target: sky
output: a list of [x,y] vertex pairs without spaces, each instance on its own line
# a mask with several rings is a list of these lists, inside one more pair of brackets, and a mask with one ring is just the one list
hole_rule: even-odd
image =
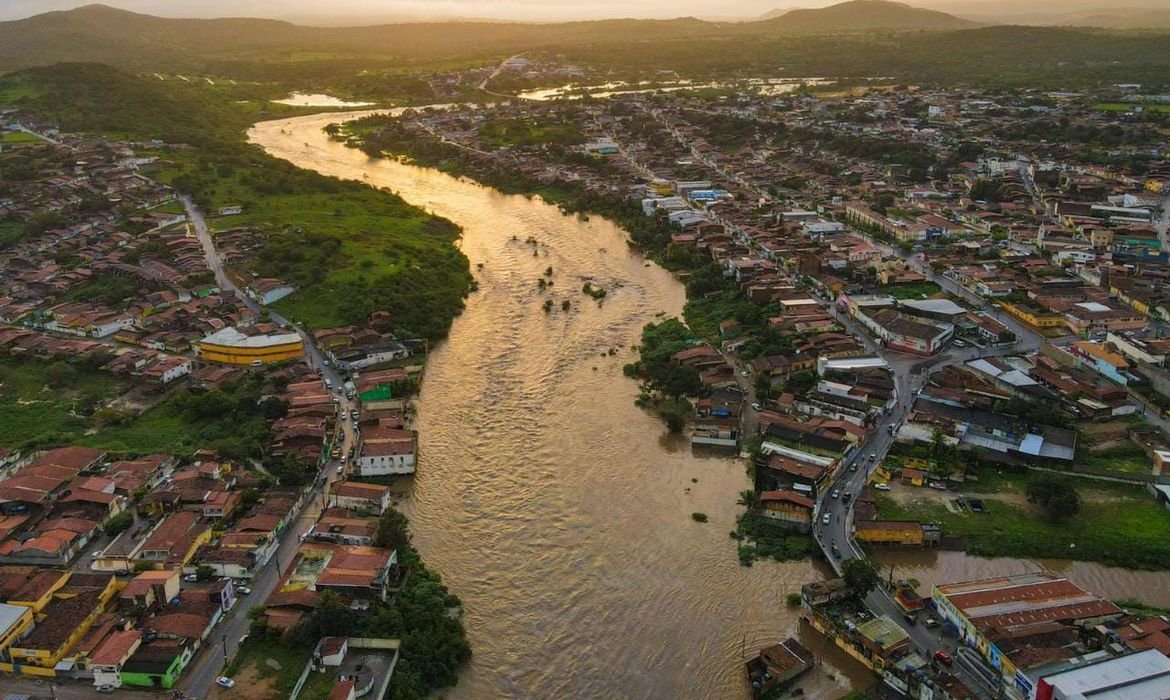
[[[776,9],[832,5],[840,0],[340,0],[102,0],[105,4],[133,11],[171,17],[214,17],[233,16],[266,17],[330,24],[441,18],[473,18],[547,21],[620,17],[663,17],[696,16],[706,18],[751,18]],[[964,13],[1052,10],[1056,12],[1093,7],[1111,7],[1117,0],[941,0],[909,0],[908,4]],[[21,18],[53,10],[68,9],[85,4],[87,0],[0,0],[0,20]],[[1170,7],[1170,0],[1122,0],[1126,7]]]

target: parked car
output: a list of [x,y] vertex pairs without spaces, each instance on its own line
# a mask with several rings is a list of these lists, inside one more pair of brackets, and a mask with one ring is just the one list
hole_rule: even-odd
[[937,481],[933,481],[928,484],[929,488],[940,490],[947,490],[947,487],[945,483]]
[[831,492],[830,497],[835,500],[839,498],[841,494],[840,490],[835,489]]
[[115,685],[106,683],[108,684],[101,684],[96,687],[96,692],[104,694],[113,693],[117,689]]
[[825,525],[829,525],[831,522],[831,514],[829,513],[825,513],[822,518],[822,523]]
[[339,475],[343,474],[344,470],[344,466],[340,465],[336,467],[336,473]]
[[953,340],[953,345],[958,348],[965,348],[968,344],[964,341],[960,339]]
[[943,665],[950,666],[953,662],[952,658],[946,651],[942,650],[937,650],[934,654],[934,659]]
[[232,679],[225,677],[221,676],[216,679],[216,684],[229,689],[234,687],[235,683]]
[[923,624],[928,628],[933,628],[939,625],[938,621],[934,618],[928,618]]
[[240,586],[235,590],[241,595],[248,595],[251,593],[251,589],[245,586]]
[[183,582],[193,583],[198,581],[198,576],[195,574],[188,574],[183,577]]
[[360,418],[360,413],[358,409],[353,409],[350,414],[352,419],[356,421]]
[[891,487],[887,483],[880,482],[872,484],[875,490],[886,491],[890,491]]
[[752,402],[751,406],[753,410],[760,411],[762,408],[761,404],[757,402]]
[[917,618],[913,614],[909,613],[904,613],[903,617],[908,624],[912,626],[917,625]]

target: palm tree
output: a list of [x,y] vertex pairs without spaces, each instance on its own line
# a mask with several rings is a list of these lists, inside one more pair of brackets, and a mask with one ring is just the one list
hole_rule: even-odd
[[759,505],[759,498],[757,493],[753,490],[748,489],[740,492],[739,497],[738,504],[751,509],[757,508]]

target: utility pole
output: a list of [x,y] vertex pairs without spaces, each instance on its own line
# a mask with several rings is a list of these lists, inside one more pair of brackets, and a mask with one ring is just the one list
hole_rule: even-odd
[[222,634],[223,647],[223,651],[224,661],[225,667],[229,663],[228,650],[228,638],[226,634]]

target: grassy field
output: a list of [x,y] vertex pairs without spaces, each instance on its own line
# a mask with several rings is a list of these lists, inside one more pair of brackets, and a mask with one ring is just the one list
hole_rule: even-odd
[[1131,442],[1126,444],[1096,452],[1089,450],[1080,456],[1081,464],[1088,467],[1122,472],[1148,474],[1152,467],[1151,460],[1140,446]]
[[195,429],[165,403],[148,410],[132,421],[124,425],[110,427],[79,438],[79,443],[118,452],[188,454],[203,446]]
[[1029,507],[999,501],[990,496],[996,484],[1004,488],[1000,492],[1014,489],[1019,480],[990,478],[979,481],[980,490],[987,490],[989,497],[983,501],[989,512],[985,514],[953,513],[938,501],[916,500],[902,505],[885,496],[878,496],[878,508],[883,518],[915,520],[940,524],[944,534],[965,536],[969,553],[981,556],[1075,559],[1131,568],[1160,569],[1170,566],[1170,514],[1138,487],[1115,484],[1088,487],[1078,481],[1083,503],[1080,514],[1068,522],[1054,523],[1044,520]]
[[23,224],[13,221],[6,221],[0,221],[0,250],[17,243],[24,238],[24,228]]
[[1170,104],[1144,104],[1117,102],[1107,102],[1105,103],[1097,103],[1094,108],[1101,111],[1122,112],[1130,111],[1136,107],[1142,107],[1145,111],[1170,112]]
[[49,363],[33,360],[3,359],[0,366],[0,447],[16,447],[28,441],[50,438],[66,439],[80,435],[88,428],[88,419],[73,412],[77,403],[93,399],[110,399],[123,393],[129,385],[125,380],[103,372],[69,371],[70,367],[57,363]]
[[23,132],[3,132],[0,136],[0,144],[5,145],[16,145],[32,143],[43,143],[42,139],[34,135]]
[[295,321],[314,328],[361,323],[373,310],[388,309],[400,325],[395,329],[407,337],[443,338],[452,317],[460,310],[471,279],[466,259],[453,244],[461,232],[451,223],[408,205],[396,196],[356,183],[329,179],[281,165],[261,176],[244,162],[207,168],[196,158],[155,173],[158,178],[186,191],[194,191],[205,211],[213,212],[226,205],[242,205],[243,214],[209,221],[213,230],[245,226],[270,234],[264,248],[244,272],[278,278],[292,283],[298,291],[273,305],[274,310]]
[[584,136],[577,126],[570,124],[538,124],[521,120],[503,120],[486,125],[480,129],[479,134],[482,141],[491,148],[497,148],[505,146],[540,146],[549,144],[574,145],[584,142]]
[[893,285],[882,287],[880,291],[893,297],[900,300],[907,299],[921,299],[923,296],[930,297],[942,291],[940,286],[932,282],[923,282],[916,284]]

